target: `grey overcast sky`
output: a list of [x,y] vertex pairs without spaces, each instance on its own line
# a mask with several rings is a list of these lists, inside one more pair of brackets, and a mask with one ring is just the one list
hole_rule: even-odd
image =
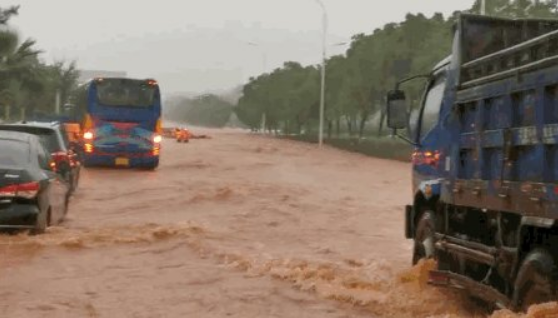
[[[268,71],[288,60],[294,60],[306,64],[319,63],[321,51],[321,9],[314,0],[103,0],[86,1],[79,0],[4,0],[2,5],[21,5],[20,14],[10,22],[24,37],[31,37],[37,40],[47,62],[57,59],[75,59],[81,69],[123,70],[132,76],[157,78],[167,93],[190,92],[231,88],[244,82],[251,76],[261,73],[265,65]],[[332,44],[347,41],[356,33],[368,33],[388,22],[402,21],[408,12],[415,13],[421,12],[428,16],[439,11],[446,16],[455,11],[469,8],[474,0],[324,0],[329,16],[328,42]],[[328,54],[341,54],[348,46],[330,46]],[[246,42],[256,42],[260,46],[251,46]]]

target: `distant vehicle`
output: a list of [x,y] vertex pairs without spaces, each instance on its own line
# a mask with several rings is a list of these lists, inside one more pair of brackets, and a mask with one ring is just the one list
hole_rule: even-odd
[[78,145],[80,144],[81,136],[81,129],[79,124],[75,123],[63,123],[66,133],[68,139],[71,145]]
[[0,131],[0,186],[0,228],[7,229],[31,229],[34,234],[44,233],[49,225],[63,221],[68,210],[68,192],[69,186],[60,173],[53,171],[54,163],[37,136],[25,133],[8,131]]
[[[412,157],[412,195],[405,211],[405,236],[414,240],[413,264],[427,258],[437,259],[437,270],[430,272],[430,283],[438,285],[466,289],[474,296],[502,307],[525,310],[534,304],[558,300],[557,286],[558,250],[558,110],[558,20],[517,19],[513,20],[463,14],[456,20],[454,41],[450,57],[441,62],[429,73],[401,80],[387,96],[388,126],[394,130],[401,129],[409,131],[409,138],[401,136],[415,147]],[[416,78],[426,79],[427,83],[416,125],[409,125],[409,106],[399,85]]]
[[96,78],[81,86],[71,94],[70,104],[65,107],[67,123],[75,122],[80,124],[82,135],[83,162],[85,166],[104,165],[110,166],[139,167],[154,169],[158,167],[162,138],[161,103],[161,96],[159,86],[155,80],[149,79],[144,80],[125,78]]
[[63,123],[63,125],[67,138],[69,142],[70,149],[75,153],[77,159],[81,164],[82,160],[82,153],[83,145],[81,136],[82,136],[80,124],[76,123]]
[[69,194],[72,194],[77,188],[79,183],[81,164],[77,155],[71,147],[64,125],[56,122],[51,123],[31,122],[0,125],[0,131],[16,131],[23,132],[38,136],[40,141],[52,157],[55,168],[59,170],[70,185]]
[[190,139],[191,135],[191,134],[189,130],[185,128],[177,128],[175,131],[175,138],[178,143],[183,142],[188,143]]

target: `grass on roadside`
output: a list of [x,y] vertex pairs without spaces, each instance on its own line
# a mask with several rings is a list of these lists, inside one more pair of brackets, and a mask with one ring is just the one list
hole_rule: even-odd
[[[398,139],[387,137],[369,137],[361,139],[344,137],[340,138],[332,137],[334,138],[324,138],[324,143],[340,149],[359,153],[375,157],[408,162],[410,160],[412,149],[413,148],[406,143]],[[287,136],[283,136],[283,138],[306,142],[317,143],[318,139],[317,136],[307,135],[291,135]]]

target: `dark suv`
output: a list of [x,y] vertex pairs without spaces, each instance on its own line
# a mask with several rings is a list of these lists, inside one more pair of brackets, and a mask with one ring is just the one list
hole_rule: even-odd
[[23,122],[21,123],[0,125],[0,131],[14,131],[23,132],[35,135],[39,137],[40,141],[50,154],[53,160],[53,167],[59,171],[70,185],[69,194],[72,194],[78,187],[81,165],[77,155],[71,147],[63,124],[56,122],[45,123],[43,122]]
[[69,185],[62,175],[53,171],[51,158],[37,136],[25,133],[8,131],[0,131],[0,182],[0,228],[7,229],[30,229],[35,233],[43,233],[50,224],[54,224],[62,221],[67,213],[69,193],[68,195]]

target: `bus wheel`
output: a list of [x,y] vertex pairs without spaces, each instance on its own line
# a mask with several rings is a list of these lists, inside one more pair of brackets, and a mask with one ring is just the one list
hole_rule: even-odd
[[514,288],[513,301],[514,307],[518,310],[522,310],[526,312],[531,305],[553,301],[557,299],[554,276],[556,272],[556,265],[553,257],[546,249],[535,249],[526,256],[518,272]]
[[412,264],[415,265],[422,259],[429,259],[435,257],[435,240],[434,233],[435,231],[434,214],[432,211],[425,211],[422,215],[417,224],[415,233],[414,242],[413,256],[412,260]]

